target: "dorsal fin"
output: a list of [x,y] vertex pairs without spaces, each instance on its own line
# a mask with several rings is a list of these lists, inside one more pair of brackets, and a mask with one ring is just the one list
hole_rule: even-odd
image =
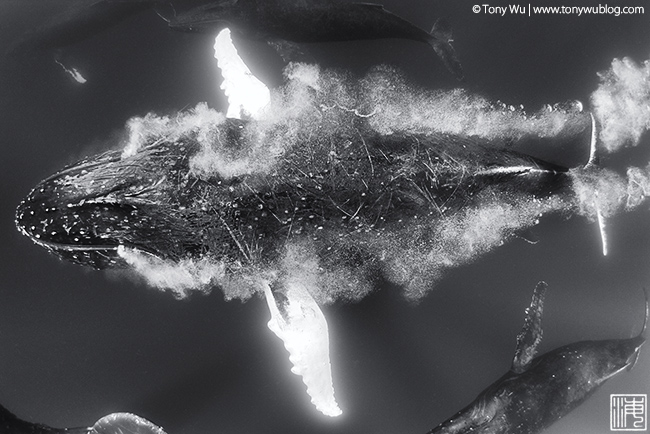
[[512,364],[511,370],[516,373],[521,373],[525,371],[534,357],[538,346],[541,341],[543,332],[541,326],[541,322],[543,310],[543,304],[547,286],[546,282],[540,281],[535,288],[530,306],[526,310],[526,316],[523,328],[517,337],[517,345]]

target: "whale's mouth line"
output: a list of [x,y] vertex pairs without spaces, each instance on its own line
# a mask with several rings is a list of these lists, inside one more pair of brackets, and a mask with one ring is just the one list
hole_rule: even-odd
[[53,242],[49,241],[45,241],[30,235],[29,238],[36,244],[49,249],[68,251],[72,252],[79,251],[117,251],[119,246],[120,245],[90,245],[70,244]]
[[126,248],[134,250],[142,254],[155,258],[160,259],[160,256],[154,253],[138,247],[122,244],[108,245],[110,244],[102,245],[96,244],[92,245],[68,244],[42,240],[30,235],[27,236],[36,244],[47,249],[58,251],[75,252],[115,252],[116,255],[121,256],[121,252]]

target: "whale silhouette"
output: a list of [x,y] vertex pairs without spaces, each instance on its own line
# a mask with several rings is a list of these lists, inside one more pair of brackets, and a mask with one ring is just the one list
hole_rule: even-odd
[[362,3],[347,3],[335,0],[221,0],[191,9],[170,19],[169,26],[173,30],[193,32],[210,32],[216,34],[218,30],[228,26],[237,36],[249,39],[263,40],[273,45],[280,53],[301,52],[293,43],[302,43],[395,38],[425,42],[433,48],[446,67],[457,79],[462,80],[464,76],[462,67],[452,46],[451,28],[445,20],[438,20],[429,33],[406,20],[386,10],[380,4]]
[[645,318],[641,332],[634,338],[576,342],[556,349],[534,358],[542,336],[541,322],[544,298],[547,286],[541,281],[535,289],[531,304],[527,311],[524,327],[518,336],[515,354],[510,370],[482,392],[472,403],[432,430],[428,434],[536,434],[570,412],[586,400],[605,382],[622,371],[632,369],[638,358],[640,349],[645,341],[644,334],[648,317],[648,294],[646,289]]

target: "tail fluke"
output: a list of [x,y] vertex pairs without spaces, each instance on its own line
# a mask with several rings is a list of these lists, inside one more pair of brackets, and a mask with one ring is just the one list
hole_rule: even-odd
[[454,49],[451,44],[453,41],[451,27],[447,21],[443,19],[438,19],[434,25],[430,33],[432,37],[429,42],[448,70],[460,81],[464,81],[464,74],[462,66]]

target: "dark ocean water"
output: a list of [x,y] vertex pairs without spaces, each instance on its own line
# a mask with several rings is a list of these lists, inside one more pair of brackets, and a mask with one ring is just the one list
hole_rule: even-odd
[[[48,53],[38,53],[19,59],[0,57],[0,351],[0,403],[22,418],[58,427],[91,425],[103,415],[117,411],[131,411],[164,427],[169,434],[245,433],[423,433],[455,413],[509,368],[519,331],[536,282],[548,281],[541,352],[582,339],[626,338],[639,331],[643,318],[643,287],[650,285],[650,208],[647,203],[610,221],[610,255],[602,257],[597,226],[581,217],[547,216],[525,236],[539,241],[535,245],[518,238],[470,264],[451,270],[418,305],[406,301],[397,288],[381,288],[357,304],[336,304],[323,308],[329,323],[334,381],[343,416],[333,420],[320,415],[310,405],[300,378],[290,373],[285,349],[266,327],[269,315],[264,300],[226,302],[218,290],[182,301],[115,274],[91,271],[58,260],[15,231],[13,215],[16,206],[37,182],[80,157],[106,149],[130,117],[152,111],[166,115],[206,100],[213,108],[225,108],[210,36],[174,33],[152,12],[136,15],[104,33],[70,47],[66,54],[89,80],[83,87],[71,81]],[[613,58],[627,56],[639,62],[650,58],[650,4],[640,0],[615,3],[622,6],[646,5],[646,13],[628,16],[500,16],[473,13],[470,1],[385,0],[386,8],[427,29],[440,16],[448,17],[454,28],[455,46],[467,74],[466,89],[492,99],[533,108],[577,98],[586,104],[598,84],[597,72],[608,69]],[[458,86],[427,45],[415,42],[387,40],[313,45],[312,53],[323,67],[344,68],[361,77],[371,66],[385,62],[398,68],[416,86],[449,89]],[[588,401],[545,432],[552,434],[609,433],[609,394],[614,393],[650,393],[650,351],[645,347],[635,369],[613,378]],[[4,51],[26,31],[44,23],[63,3],[31,0],[2,0],[0,7],[0,53]],[[281,82],[281,62],[259,44],[250,43],[241,49],[257,73],[273,84]],[[577,165],[588,158],[588,136],[536,151],[554,162]],[[617,152],[603,162],[618,169],[650,162],[650,135],[646,134],[638,148]],[[597,2],[571,0],[546,2],[537,3],[586,7]]]

